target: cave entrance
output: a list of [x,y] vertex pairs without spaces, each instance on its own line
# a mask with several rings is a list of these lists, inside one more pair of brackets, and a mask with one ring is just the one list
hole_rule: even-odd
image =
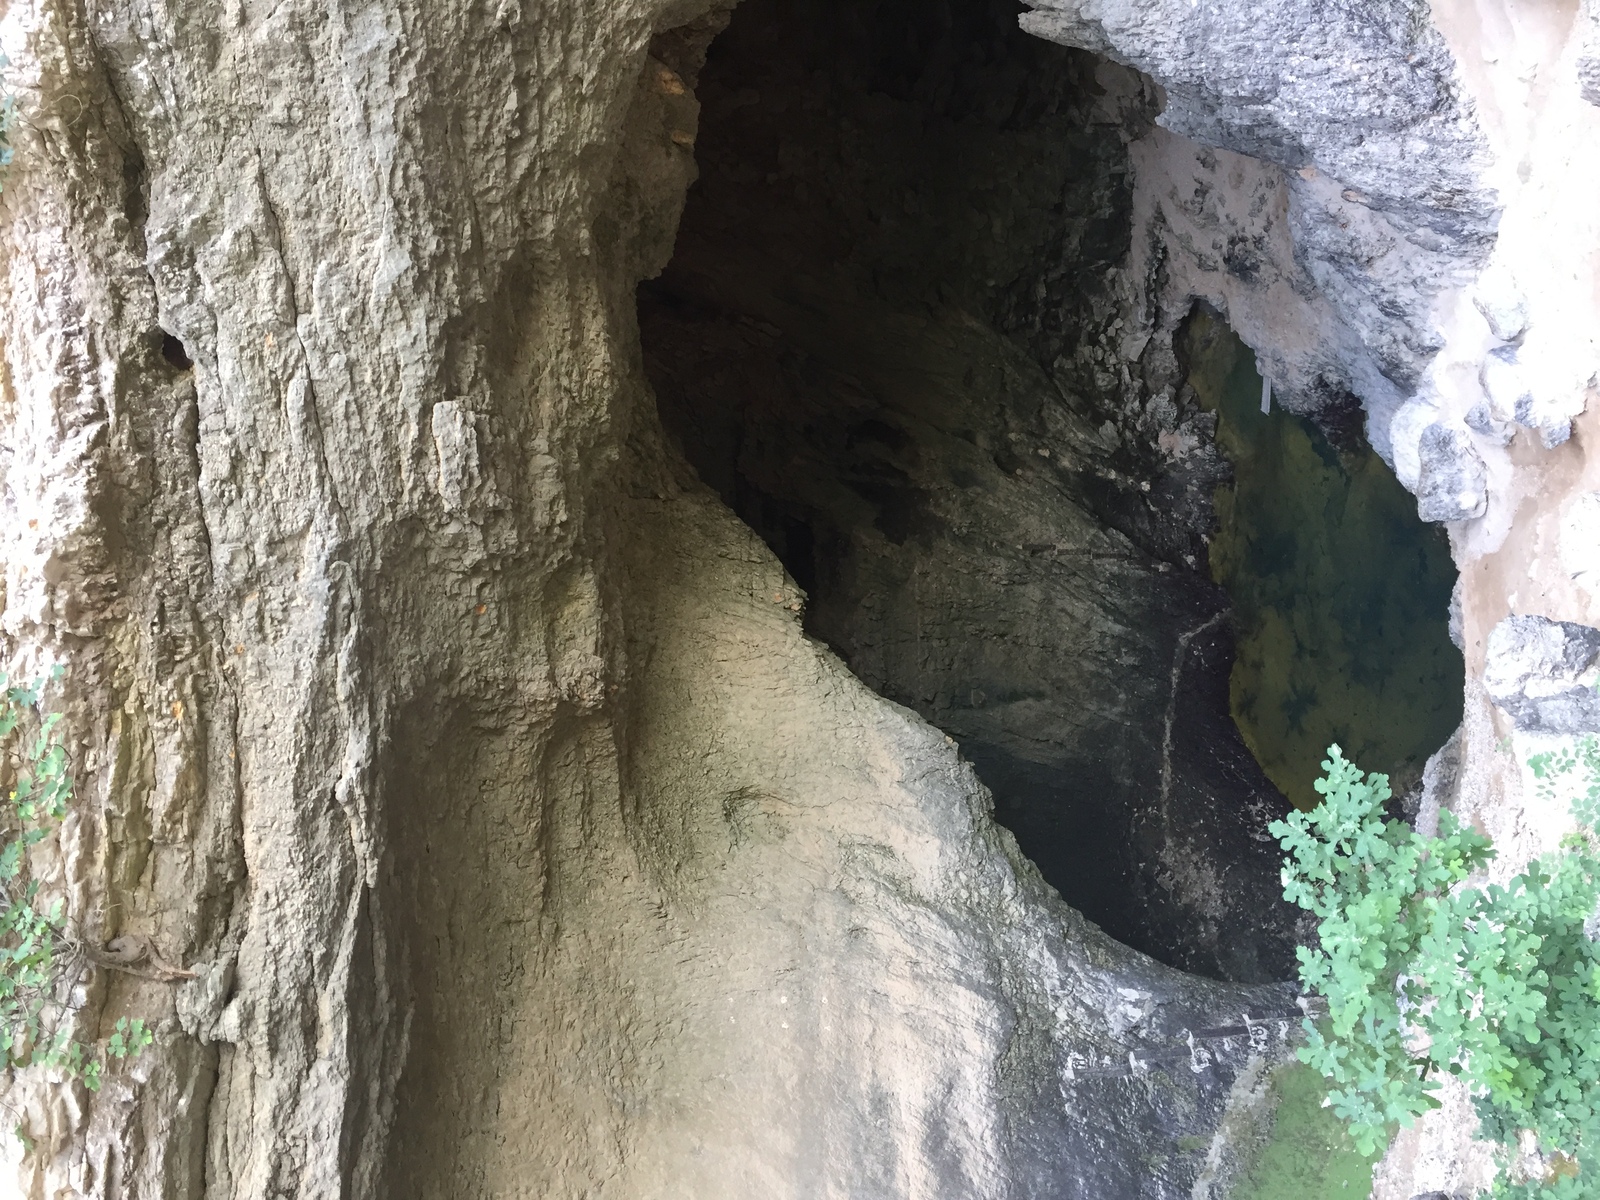
[[698,169],[669,268],[639,291],[642,346],[664,425],[702,478],[772,547],[807,594],[806,626],[870,686],[951,733],[994,796],[996,816],[1061,895],[1117,938],[1184,969],[1241,981],[1290,977],[1294,918],[1281,900],[1276,846],[1263,830],[1287,805],[1251,755],[1228,713],[1232,642],[1225,593],[1205,575],[1204,554],[1220,460],[1211,449],[1173,464],[1157,448],[1159,430],[1209,445],[1211,414],[1172,403],[1181,380],[1170,338],[1129,361],[1111,274],[1128,252],[1132,211],[1126,144],[1151,126],[1158,97],[1137,74],[1021,33],[1012,0],[743,0],[699,73]]
[[1238,646],[1229,687],[1235,723],[1268,775],[1296,806],[1309,809],[1321,799],[1313,789],[1326,748],[1336,742],[1364,770],[1387,772],[1398,795],[1418,786],[1427,758],[1446,742],[1462,719],[1464,663],[1448,632],[1448,614],[1456,573],[1444,530],[1419,520],[1416,501],[1353,427],[1325,429],[1270,403],[1251,352],[1214,312],[1200,306],[1178,336],[1178,352],[1200,405],[1218,418],[1217,442],[1234,471],[1217,493],[1217,531],[1208,554],[1212,578],[1230,594]]

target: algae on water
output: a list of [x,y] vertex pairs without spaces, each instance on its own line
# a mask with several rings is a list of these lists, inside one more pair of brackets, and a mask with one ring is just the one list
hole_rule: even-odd
[[1371,448],[1337,450],[1312,423],[1279,409],[1261,413],[1262,384],[1252,353],[1220,319],[1201,308],[1190,321],[1182,339],[1191,384],[1204,407],[1218,415],[1217,443],[1234,468],[1234,481],[1217,490],[1218,529],[1210,548],[1210,572],[1232,599],[1238,650],[1230,681],[1234,721],[1269,777],[1299,808],[1311,808],[1319,799],[1312,786],[1328,745],[1337,742],[1351,759],[1392,775],[1403,786],[1456,728],[1462,716],[1463,660],[1447,636],[1448,606],[1455,575],[1444,530],[1419,521],[1415,501]]

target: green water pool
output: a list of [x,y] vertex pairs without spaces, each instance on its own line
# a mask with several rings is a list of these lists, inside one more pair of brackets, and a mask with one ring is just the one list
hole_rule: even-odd
[[1310,808],[1319,800],[1312,787],[1328,744],[1337,742],[1364,770],[1389,772],[1400,787],[1419,776],[1424,763],[1462,719],[1463,659],[1447,635],[1448,603],[1456,575],[1443,529],[1420,522],[1414,499],[1370,448],[1338,449],[1311,423],[1274,406],[1268,415],[1260,412],[1262,385],[1253,354],[1220,318],[1200,308],[1180,334],[1180,349],[1202,406],[1218,415],[1217,443],[1234,467],[1235,479],[1216,493],[1219,528],[1210,546],[1210,571],[1232,599],[1238,650],[1230,681],[1233,718],[1266,773],[1296,806]]

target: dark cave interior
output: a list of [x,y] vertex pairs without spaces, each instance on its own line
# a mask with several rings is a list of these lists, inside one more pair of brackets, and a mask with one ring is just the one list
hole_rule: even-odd
[[[1121,319],[1109,282],[1131,236],[1127,143],[1151,127],[1159,98],[1134,72],[1022,34],[1012,0],[745,0],[713,44],[695,88],[702,105],[693,186],[669,268],[639,290],[641,340],[663,423],[703,481],[769,544],[808,596],[806,627],[870,686],[951,734],[993,794],[996,816],[1053,887],[1114,937],[1182,969],[1247,982],[1291,977],[1296,918],[1279,897],[1278,854],[1264,827],[1288,807],[1243,740],[1229,709],[1235,642],[1228,595],[1207,573],[1216,489],[1230,479],[1230,465],[1213,444],[1218,418],[1185,382],[1172,339],[1155,338],[1136,363],[1113,354]],[[1174,463],[1159,451],[1154,407],[1180,407],[1160,416],[1206,448]]]

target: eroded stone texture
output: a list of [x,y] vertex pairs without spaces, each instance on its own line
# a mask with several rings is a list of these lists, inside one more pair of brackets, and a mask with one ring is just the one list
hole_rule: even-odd
[[1418,443],[1419,472],[1416,489],[1419,515],[1423,521],[1447,522],[1468,520],[1483,514],[1486,509],[1486,469],[1466,430],[1435,423],[1424,431]]
[[1347,6],[1193,4],[1178,0],[1132,4],[1086,0],[1031,0],[1023,26],[1041,36],[1101,53],[1149,74],[1165,91],[1162,125],[1190,140],[1265,160],[1285,169],[1297,259],[1378,368],[1376,373],[1359,361],[1346,364],[1351,383],[1384,421],[1398,399],[1413,390],[1435,349],[1430,310],[1440,290],[1469,277],[1492,241],[1497,213],[1493,189],[1486,184],[1487,145],[1460,93],[1459,75],[1449,48],[1422,11],[1407,3]]
[[[1240,1018],[1285,1015],[1284,991],[1219,986],[1176,974],[1110,941],[1057,902],[989,819],[986,794],[940,733],[867,689],[801,632],[792,586],[771,554],[662,452],[633,334],[634,283],[665,264],[696,141],[695,66],[720,17],[694,3],[232,3],[210,6],[38,0],[9,7],[0,28],[26,118],[4,194],[6,629],[21,660],[65,659],[82,799],[59,867],[92,943],[139,937],[194,979],[98,972],[79,1023],[91,1037],[124,1012],[156,1019],[158,1044],[94,1096],[31,1078],[7,1089],[35,1149],[5,1143],[16,1191],[29,1196],[662,1196],[1186,1195],[1253,1033]],[[1271,1023],[1255,1026],[1259,1050],[1282,1051]]]
[[1600,629],[1572,622],[1554,621],[1536,616],[1508,616],[1495,627],[1488,638],[1484,682],[1490,696],[1520,730],[1551,734],[1600,733],[1600,669]]
[[1582,26],[1581,35],[1581,49],[1577,67],[1581,93],[1584,100],[1591,104],[1600,105],[1600,6],[1596,5],[1595,0],[1581,0],[1579,20]]
[[[159,1044],[95,1095],[29,1078],[7,1088],[35,1150],[3,1142],[17,1193],[32,1196],[927,1196],[1188,1196],[1256,1031],[1274,1054],[1283,990],[1212,985],[1151,964],[1063,907],[988,817],[988,795],[941,732],[870,690],[803,632],[795,580],[663,446],[634,333],[635,284],[666,265],[698,134],[698,56],[726,16],[691,0],[138,4],[117,0],[18,0],[0,21],[24,115],[3,199],[4,376],[0,394],[5,636],[23,670],[60,657],[83,799],[51,870],[94,944],[132,946],[131,971],[94,974],[79,1021],[91,1037],[124,1012],[158,1020]],[[1564,25],[1512,50],[1447,1],[1432,6],[1455,60],[1417,7],[1051,3],[1029,27],[1131,62],[1167,90],[1169,126],[1137,142],[1128,252],[1094,188],[1051,247],[993,228],[995,245],[1029,251],[997,298],[978,254],[950,272],[951,297],[907,314],[905,348],[983,359],[1004,401],[983,425],[919,416],[918,435],[949,455],[905,467],[890,422],[853,451],[925,490],[970,464],[986,504],[1022,504],[1047,532],[1003,552],[947,536],[950,570],[1009,569],[1027,589],[1061,571],[1060,546],[1123,555],[1075,578],[1182,592],[1158,566],[1191,551],[1192,514],[1168,524],[1130,469],[1169,459],[1173,509],[1206,483],[1203,439],[1175,394],[1170,334],[1197,296],[1222,302],[1290,404],[1325,413],[1360,395],[1374,443],[1416,488],[1428,429],[1466,430],[1486,469],[1486,515],[1457,523],[1469,703],[1448,803],[1492,831],[1507,871],[1564,833],[1560,815],[1533,813],[1483,679],[1489,634],[1507,614],[1592,622],[1600,597],[1581,533],[1595,491],[1593,162],[1586,50]],[[1396,1147],[1380,1197],[1483,1178],[1461,1096]],[[1116,126],[1151,107],[1146,82],[1105,63],[1077,120]],[[1482,369],[1518,337],[1532,421],[1488,406]],[[1197,626],[1162,625],[1131,605],[1101,647],[1178,648],[1214,611],[1196,607]],[[1092,381],[1107,414],[1032,409],[1058,379]],[[1511,197],[1498,277],[1468,290],[1494,225],[1494,190]],[[1156,676],[1128,694],[1138,721],[1172,700]],[[849,302],[798,280],[783,303]],[[873,211],[886,222],[921,200],[904,189]],[[956,319],[986,293],[988,333]],[[759,323],[722,329],[768,354]],[[1489,164],[1460,87],[1492,134]],[[1001,197],[1021,217],[1055,196]],[[1092,338],[1054,318],[1087,307]],[[923,504],[948,527],[973,509]],[[1522,332],[1498,318],[1526,297]],[[863,497],[868,524],[894,507]]]

